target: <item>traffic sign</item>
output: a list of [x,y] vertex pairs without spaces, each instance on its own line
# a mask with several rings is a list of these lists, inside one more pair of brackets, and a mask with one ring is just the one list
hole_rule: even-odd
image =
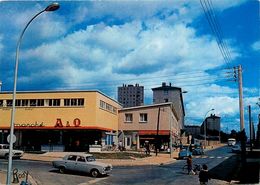
[[[8,143],[10,143],[11,135],[10,137],[10,133],[7,138]],[[13,135],[13,143],[17,142],[16,141],[16,137],[17,136]]]

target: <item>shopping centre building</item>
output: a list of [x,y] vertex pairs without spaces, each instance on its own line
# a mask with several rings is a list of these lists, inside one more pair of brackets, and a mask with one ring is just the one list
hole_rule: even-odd
[[[121,107],[119,103],[111,98],[98,91],[39,91],[35,92],[17,92],[16,97],[16,104],[14,126],[14,131],[16,138],[15,146],[27,150],[42,150],[47,149],[67,151],[86,151],[90,145],[95,143],[101,145],[110,145],[117,140],[118,122],[118,111]],[[0,92],[0,143],[6,143],[10,128],[12,105],[12,92]]]

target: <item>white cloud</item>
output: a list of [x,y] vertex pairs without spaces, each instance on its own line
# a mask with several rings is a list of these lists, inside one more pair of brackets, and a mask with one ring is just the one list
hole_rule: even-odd
[[[225,64],[214,37],[208,35],[198,36],[195,29],[186,25],[203,13],[199,1],[189,0],[191,1],[142,1],[137,3],[133,1],[93,2],[83,2],[74,9],[67,11],[68,15],[60,16],[55,13],[45,14],[36,19],[28,31],[27,36],[24,40],[25,44],[29,40],[34,41],[43,39],[44,43],[40,45],[35,44],[29,49],[24,49],[21,53],[21,60],[27,60],[22,64],[30,70],[18,79],[29,84],[31,80],[36,80],[55,77],[60,82],[57,88],[74,89],[99,88],[97,84],[102,83],[102,88],[110,88],[110,95],[116,97],[115,88],[125,82],[130,83],[139,83],[149,89],[156,86],[160,86],[162,81],[171,82],[175,85],[183,87],[190,92],[185,96],[186,108],[189,116],[202,118],[209,109],[215,108],[215,114],[228,114],[232,116],[238,113],[238,107],[237,90],[229,87],[216,85],[220,75],[213,74],[205,71],[225,66]],[[4,15],[8,21],[15,20],[13,24],[16,29],[24,26],[29,16],[33,15],[29,9],[19,12],[14,11]],[[239,5],[245,1],[214,1],[214,8],[219,11]],[[234,59],[240,55],[232,42],[226,42]],[[152,90],[145,92],[145,96],[151,98]],[[43,7],[38,4],[33,9],[37,11]],[[196,70],[200,71],[199,75],[193,74]],[[207,82],[214,85],[206,85]],[[197,83],[202,85],[196,87]],[[94,23],[90,25],[89,21]]]
[[256,41],[258,42],[253,43],[252,48],[257,51],[259,51],[260,49],[260,41]]

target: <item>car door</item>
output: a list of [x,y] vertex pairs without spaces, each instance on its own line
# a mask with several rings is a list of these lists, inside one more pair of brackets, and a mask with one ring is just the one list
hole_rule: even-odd
[[75,170],[81,172],[89,172],[88,167],[87,169],[86,158],[83,156],[78,156],[77,159],[75,166]]
[[69,155],[65,161],[65,165],[67,170],[69,170],[74,171],[75,169],[76,162],[77,156],[78,155]]

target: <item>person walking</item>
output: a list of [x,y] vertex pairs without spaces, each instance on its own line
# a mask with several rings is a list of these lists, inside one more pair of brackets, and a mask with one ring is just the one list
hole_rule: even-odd
[[188,170],[188,174],[192,174],[193,170],[192,172],[192,157],[193,156],[189,155],[186,162],[187,162]]
[[206,164],[203,164],[202,169],[199,174],[199,177],[200,185],[207,185],[208,184],[208,180],[210,180],[210,176],[208,170],[208,168]]

